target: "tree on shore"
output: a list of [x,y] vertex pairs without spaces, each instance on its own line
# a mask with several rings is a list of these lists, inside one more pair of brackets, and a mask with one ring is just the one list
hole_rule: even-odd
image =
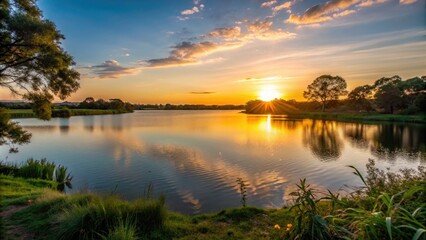
[[365,85],[354,88],[348,95],[348,99],[351,105],[358,110],[364,110],[368,112],[369,112],[374,109],[373,108],[371,103],[370,100],[372,93],[372,87],[368,85]]
[[[34,112],[40,118],[46,120],[50,119],[51,115],[51,102],[54,96],[64,99],[79,88],[79,73],[71,67],[75,64],[72,57],[61,47],[61,41],[65,38],[56,28],[54,23],[44,18],[41,11],[33,0],[4,0],[0,2],[0,86],[9,89],[13,95],[20,96],[27,100],[31,101]],[[6,127],[9,121],[4,121],[5,117],[0,121],[1,127],[0,138],[6,138],[10,137],[10,128]],[[25,134],[25,130],[20,132],[15,132],[15,134]]]
[[325,110],[325,106],[328,101],[334,100],[338,100],[339,97],[347,95],[346,87],[347,87],[346,81],[339,76],[323,75],[314,80],[313,84],[308,85],[308,90],[304,92],[304,97],[309,100],[318,101],[322,102],[322,112],[326,111]]

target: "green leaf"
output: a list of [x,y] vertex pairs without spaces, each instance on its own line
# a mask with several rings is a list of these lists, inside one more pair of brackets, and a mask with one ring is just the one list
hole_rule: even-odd
[[419,239],[422,234],[426,232],[426,229],[417,229],[416,233],[415,234],[412,239],[412,240],[416,240]]
[[387,229],[390,239],[393,239],[392,234],[392,226],[391,217],[386,217],[386,225]]

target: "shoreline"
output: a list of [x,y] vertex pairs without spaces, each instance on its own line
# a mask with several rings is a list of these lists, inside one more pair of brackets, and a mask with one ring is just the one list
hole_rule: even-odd
[[262,115],[281,116],[285,116],[289,119],[300,119],[327,120],[331,120],[345,122],[380,122],[403,123],[417,123],[426,124],[426,115],[408,115],[386,114],[375,114],[361,113],[357,114],[345,113],[337,113],[307,112],[303,112],[291,114],[258,114],[248,113],[244,111],[240,112],[248,115]]
[[[128,113],[132,113],[133,111],[132,112],[128,111],[120,111],[109,109],[69,109],[69,115],[65,115],[64,117],[63,113],[64,109],[54,109],[52,112],[52,118],[66,118],[74,116],[84,116],[105,115],[111,115]],[[31,109],[9,109],[5,112],[9,114],[11,119],[32,118],[37,118]]]

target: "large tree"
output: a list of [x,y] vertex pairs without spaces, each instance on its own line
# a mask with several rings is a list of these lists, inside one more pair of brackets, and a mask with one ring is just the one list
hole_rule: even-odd
[[[72,57],[61,47],[61,41],[65,38],[56,28],[54,23],[44,18],[41,11],[37,6],[34,0],[0,0],[0,86],[7,88],[15,95],[31,101],[35,112],[39,118],[47,120],[51,118],[51,102],[55,96],[64,99],[79,88],[79,73],[71,67],[75,64]],[[0,137],[9,135],[5,132],[8,128],[1,126]],[[2,125],[5,121],[0,121]]]
[[363,85],[355,88],[348,94],[348,99],[353,106],[357,109],[360,110],[364,110],[368,112],[372,110],[373,110],[370,100],[372,93],[373,88],[371,86],[367,85]]
[[346,81],[339,76],[323,75],[314,80],[313,84],[308,85],[307,91],[304,91],[304,97],[310,100],[318,101],[322,103],[322,112],[326,111],[325,110],[325,106],[327,102],[333,100],[337,100],[341,96],[347,95],[346,87],[347,87]]

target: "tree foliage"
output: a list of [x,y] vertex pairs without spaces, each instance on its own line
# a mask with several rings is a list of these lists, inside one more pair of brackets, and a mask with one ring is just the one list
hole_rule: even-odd
[[314,80],[313,84],[308,85],[308,90],[304,92],[304,97],[309,100],[320,101],[322,104],[322,111],[326,110],[325,109],[325,105],[328,101],[333,100],[337,100],[341,96],[345,96],[347,93],[346,89],[347,85],[345,80],[339,76],[323,75]]
[[22,96],[27,99],[33,102],[35,108],[41,107],[44,110],[36,111],[41,119],[49,119],[50,115],[46,109],[46,102],[50,102],[54,96],[64,99],[79,88],[79,73],[71,67],[75,64],[72,57],[61,48],[61,41],[65,38],[56,28],[55,24],[48,20],[44,19],[40,10],[35,3],[35,1],[27,0],[4,0],[0,2],[0,86],[8,88],[13,94]]
[[9,147],[9,153],[13,153],[17,152],[17,148],[16,145],[19,145],[24,144],[29,142],[31,137],[31,134],[22,129],[23,128],[16,123],[10,121],[10,117],[8,113],[4,109],[0,109],[0,146],[3,145],[8,145]]
[[[34,0],[0,0],[0,87],[8,88],[12,94],[20,96],[32,102],[34,112],[41,119],[48,120],[51,116],[51,102],[54,96],[64,99],[79,88],[79,73],[71,67],[75,64],[72,57],[61,47],[61,41],[65,38],[56,28],[54,23],[44,18]],[[9,118],[3,114],[0,123],[0,145],[7,144],[20,144],[29,142],[31,135],[23,130],[15,123],[10,122]],[[11,146],[11,152],[17,151],[15,147]]]
[[371,86],[367,85],[362,85],[364,86],[359,86],[352,90],[348,95],[348,99],[353,107],[357,109],[358,110],[363,110],[369,112],[373,109],[371,102],[372,92],[373,88]]

